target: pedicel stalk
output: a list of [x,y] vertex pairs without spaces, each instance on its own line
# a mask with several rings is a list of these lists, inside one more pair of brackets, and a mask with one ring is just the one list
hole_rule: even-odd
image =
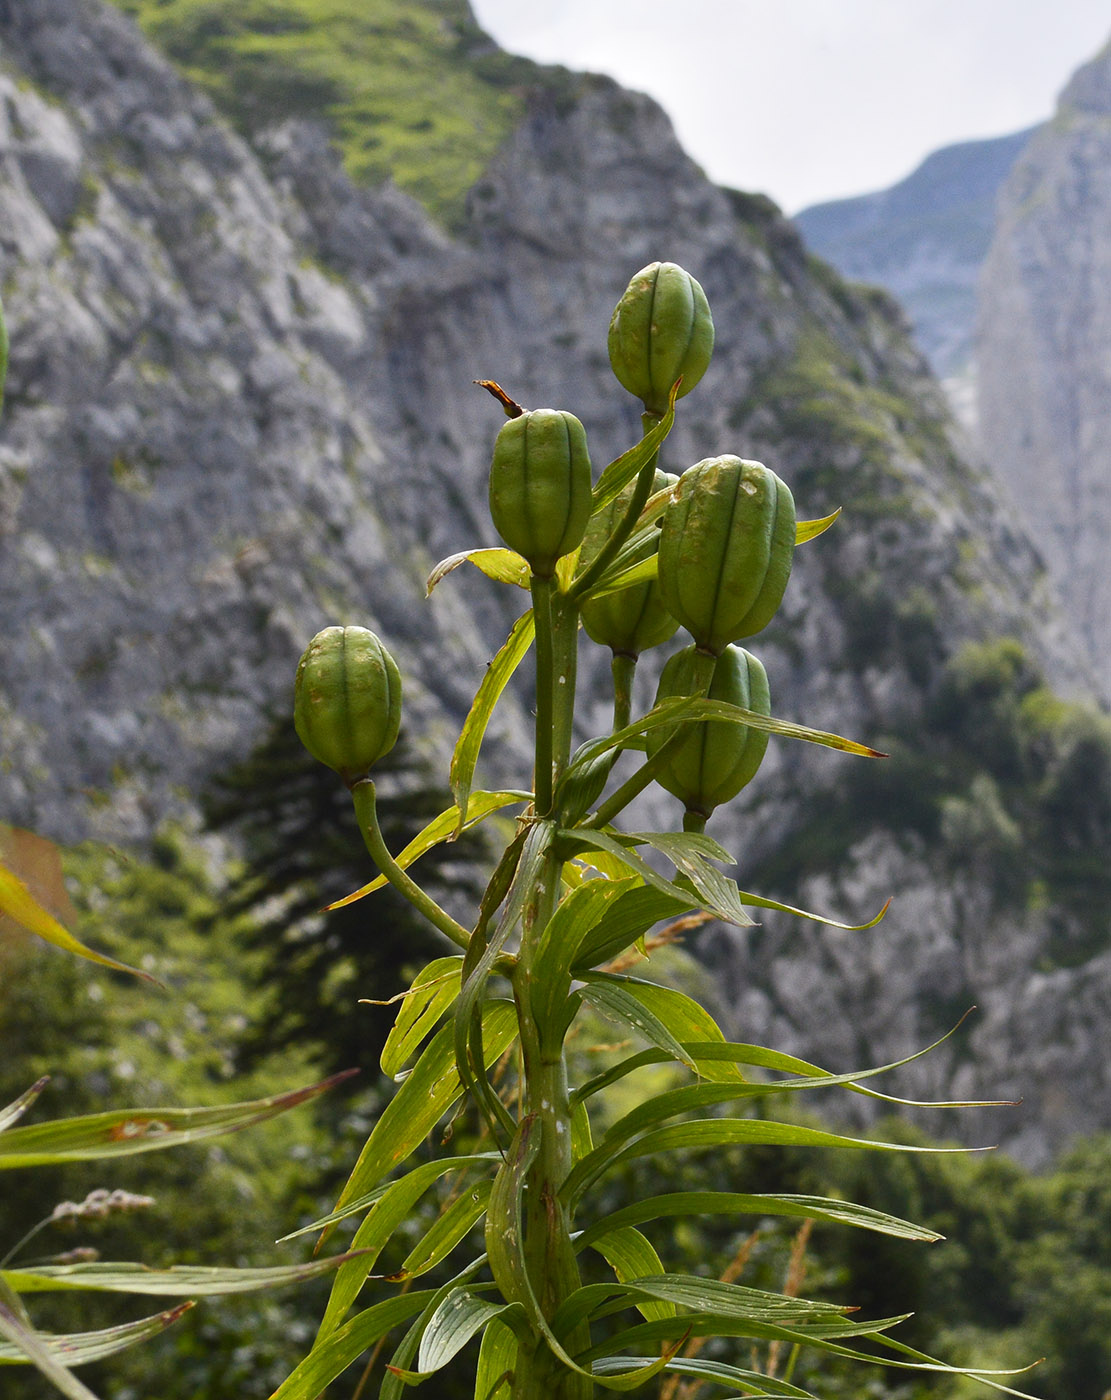
[[[533,600],[486,671],[456,747],[450,773],[455,804],[395,857],[378,831],[370,769],[398,734],[399,673],[380,640],[364,628],[329,628],[312,641],[297,673],[296,725],[307,746],[348,783],[368,851],[381,873],[359,896],[389,882],[459,949],[424,968],[404,997],[381,1060],[388,1075],[412,1064],[369,1136],[333,1213],[316,1224],[323,1239],[341,1218],[361,1216],[351,1247],[362,1253],[339,1266],[315,1343],[273,1400],[310,1400],[368,1350],[389,1356],[378,1394],[388,1400],[434,1377],[475,1341],[474,1400],[580,1400],[681,1374],[745,1395],[808,1397],[809,1392],[754,1366],[755,1346],[808,1348],[900,1370],[951,1371],[1012,1395],[1002,1372],[959,1371],[898,1340],[899,1317],[857,1321],[845,1307],[668,1270],[641,1227],[658,1218],[708,1213],[803,1217],[920,1241],[937,1238],[928,1228],[841,1200],[745,1192],[743,1181],[637,1201],[601,1216],[594,1189],[612,1169],[643,1156],[710,1153],[735,1144],[921,1151],[754,1115],[757,1103],[830,1086],[887,1099],[865,1082],[879,1070],[837,1075],[772,1050],[729,1042],[706,1010],[678,989],[622,969],[656,925],[695,913],[748,927],[759,908],[847,926],[744,891],[719,868],[732,859],[703,829],[712,812],[755,778],[770,736],[816,743],[861,759],[883,757],[865,745],[776,717],[761,661],[736,643],[758,635],[773,618],[787,586],[796,545],[817,537],[835,519],[797,522],[791,490],[766,466],[726,453],[670,477],[656,466],[681,396],[697,386],[711,359],[714,326],[702,286],[676,264],[656,263],[635,275],[612,316],[608,353],[619,382],[643,402],[643,438],[592,480],[585,431],[568,411],[524,410],[489,380],[508,417],[492,449],[490,515],[505,545],[457,554],[434,570],[429,589],[466,559],[496,581],[529,589]],[[422,853],[470,824],[517,806],[516,828],[467,927],[434,902],[408,872]],[[535,647],[535,760],[532,790],[475,791],[473,783],[482,737],[505,685]],[[573,750],[580,623],[592,642],[612,651],[614,728]],[[573,1082],[567,1041],[583,1013],[601,1013],[634,1042],[602,1074]],[[450,1173],[466,1183],[385,1283],[375,1261],[429,1189]],[[466,1096],[480,1113],[490,1150],[405,1164]],[[681,1083],[639,1103],[596,1136],[597,1112],[609,1085],[658,1064],[673,1063]],[[654,781],[682,803],[682,830],[628,831],[628,805]],[[633,678],[640,656],[667,642],[681,624],[693,639],[664,663],[653,708],[633,717]],[[484,1217],[486,1250],[461,1265],[456,1257]],[[732,1354],[695,1352],[686,1343],[717,1336],[736,1339]]]

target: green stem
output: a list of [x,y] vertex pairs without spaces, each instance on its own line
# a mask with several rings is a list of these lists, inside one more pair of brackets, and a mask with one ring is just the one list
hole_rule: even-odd
[[613,652],[611,666],[614,689],[614,710],[613,733],[628,726],[631,721],[632,695],[633,684],[638,657],[627,653]]
[[683,831],[698,834],[702,834],[705,830],[708,815],[689,808],[684,812],[683,825]]
[[[533,997],[536,986],[534,966],[540,938],[559,903],[562,862],[550,852],[537,878],[533,896],[527,906],[518,961],[512,978],[519,1023],[527,1112],[535,1117],[541,1144],[528,1176],[524,1205],[524,1259],[535,1295],[544,1315],[549,1319],[581,1282],[570,1232],[570,1219],[566,1205],[559,1200],[559,1191],[571,1168],[571,1109],[563,1043],[551,1043],[544,1035],[533,1014]],[[583,1393],[583,1381],[558,1368],[542,1343],[532,1350],[521,1345],[514,1376],[511,1400],[568,1400]],[[569,1340],[574,1351],[590,1344],[587,1332]]]
[[553,726],[554,670],[552,616],[553,581],[532,575],[531,589],[535,622],[536,672],[535,743],[535,769],[534,774],[535,808],[538,816],[547,816],[551,811],[553,796]]
[[373,781],[366,777],[354,784],[351,791],[360,830],[369,853],[381,872],[393,886],[437,928],[459,947],[466,949],[469,941],[469,933],[406,874],[389,853],[379,827],[376,809],[376,793]]
[[[686,737],[686,724],[677,727],[656,752],[649,758],[581,825],[589,829],[601,829],[610,822],[647,787],[667,761],[673,751]],[[716,658],[708,653],[699,651],[696,656],[693,696],[705,697],[712,681]]]

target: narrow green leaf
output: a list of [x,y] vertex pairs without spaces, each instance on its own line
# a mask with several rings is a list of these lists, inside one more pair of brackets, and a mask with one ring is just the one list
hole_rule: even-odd
[[579,748],[568,771],[577,764],[590,762],[611,749],[630,747],[645,734],[680,721],[701,721],[718,720],[740,724],[784,737],[806,741],[861,756],[878,758],[886,755],[867,746],[843,737],[718,701],[694,697],[666,699],[639,719],[610,735],[590,741]]
[[[625,1283],[655,1274],[663,1275],[665,1271],[662,1262],[650,1242],[637,1230],[628,1224],[618,1226],[590,1242],[612,1267],[619,1281]],[[661,1300],[650,1300],[641,1298],[635,1306],[647,1320],[676,1315],[675,1303]]]
[[27,1090],[15,1100],[0,1110],[0,1132],[5,1131],[13,1125],[36,1100],[49,1081],[49,1076],[43,1076]]
[[474,1400],[507,1400],[511,1386],[511,1379],[516,1363],[518,1342],[511,1328],[496,1319],[488,1324],[482,1338],[475,1380]]
[[[666,1372],[727,1385],[741,1385],[746,1400],[769,1400],[773,1397],[785,1397],[789,1400],[818,1400],[814,1395],[791,1384],[755,1371],[747,1370],[702,1357],[684,1357],[676,1356],[663,1367]],[[648,1358],[624,1356],[600,1358],[593,1363],[596,1374],[604,1374],[611,1369],[620,1369],[628,1365],[640,1362]]]
[[660,422],[633,447],[606,466],[592,492],[592,516],[607,507],[655,456],[669,433],[674,422],[674,406],[675,398],[673,389],[668,410]]
[[797,521],[796,526],[796,545],[800,545],[817,537],[830,528],[842,512],[842,508],[840,507],[831,514],[823,518],[805,521]]
[[[691,909],[693,901],[688,891],[671,895],[646,884],[639,878],[628,883],[615,902],[603,913],[579,947],[571,969],[573,975],[579,975],[618,956],[659,922],[677,918]],[[622,855],[621,869],[628,870]]]
[[643,832],[630,834],[664,855],[692,884],[704,909],[739,927],[754,926],[754,921],[743,907],[737,885],[708,863],[706,856],[734,863],[732,858],[712,839],[692,833],[664,833]]
[[879,1211],[850,1202],[816,1196],[753,1194],[713,1191],[686,1191],[651,1197],[622,1208],[587,1228],[575,1240],[576,1250],[604,1241],[611,1230],[672,1217],[723,1215],[744,1215],[790,1217],[848,1225],[899,1238],[931,1243],[942,1238],[937,1232]]
[[545,820],[535,822],[528,830],[497,927],[476,962],[471,963],[477,944],[473,943],[465,959],[463,984],[456,1007],[452,1035],[455,1062],[463,1088],[473,1093],[488,1120],[495,1126],[504,1118],[505,1110],[486,1080],[484,1070],[492,1061],[478,1047],[483,1038],[479,1010],[490,977],[505,945],[522,915],[551,838],[553,823]]
[[640,560],[616,571],[607,571],[595,586],[591,588],[586,596],[592,600],[619,592],[642,583],[655,580],[658,574],[658,554],[653,554],[649,558]]
[[697,1067],[686,1050],[660,1019],[622,986],[617,979],[603,981],[594,974],[586,974],[588,981],[579,993],[582,999],[608,1018],[631,1028],[635,1033],[666,1052],[675,1060],[685,1064],[693,1070]]
[[[897,1152],[964,1153],[982,1149],[913,1146],[853,1138],[817,1129],[756,1119],[715,1118],[689,1121],[651,1131],[616,1151],[616,1139],[607,1146],[606,1140],[570,1172],[561,1193],[569,1203],[577,1201],[583,1190],[607,1169],[622,1162],[677,1149],[700,1150],[713,1147],[740,1145],[759,1145],[837,1147]],[[707,1086],[702,1092],[708,1094],[719,1086]],[[736,1092],[746,1087],[737,1085]]]
[[25,883],[5,865],[0,864],[0,915],[7,915],[27,931],[75,956],[140,978],[155,985],[163,986],[156,978],[145,972],[99,953],[84,944],[75,937],[33,897]]
[[[590,1375],[568,1355],[541,1310],[534,1294],[523,1253],[522,1203],[528,1171],[540,1146],[533,1115],[522,1118],[504,1165],[496,1180],[489,1207],[488,1241],[491,1267],[503,1296],[521,1299],[534,1331],[542,1336],[553,1354],[563,1366],[580,1375]],[[649,1367],[608,1377],[600,1382],[605,1388],[619,1390],[635,1389],[659,1372],[661,1361]]]
[[429,1271],[450,1254],[485,1214],[493,1183],[492,1179],[477,1183],[463,1192],[439,1217],[405,1259],[397,1275],[398,1279],[418,1276]]
[[428,578],[426,586],[426,596],[430,595],[440,581],[463,563],[470,562],[495,581],[515,585],[527,590],[530,585],[531,570],[527,561],[514,551],[504,547],[486,547],[459,552],[444,559],[434,567]]
[[353,1257],[350,1252],[341,1255],[294,1265],[254,1268],[176,1266],[166,1269],[153,1269],[138,1263],[95,1262],[64,1265],[47,1265],[3,1270],[0,1276],[19,1294],[75,1290],[124,1293],[171,1297],[215,1296],[267,1290],[305,1281],[336,1269]]
[[684,1054],[682,1062],[690,1065],[701,1078],[723,1083],[744,1082],[744,1076],[734,1063],[727,1060],[717,1060],[692,1052],[691,1045],[702,1047],[710,1043],[726,1044],[724,1035],[711,1015],[698,1002],[677,989],[623,974],[598,972],[582,974],[588,981],[603,981],[620,984],[628,994],[636,999],[646,1011],[656,1017],[683,1047]]
[[535,633],[535,623],[531,608],[517,620],[503,646],[489,666],[477,692],[457,742],[450,766],[450,784],[459,814],[456,835],[462,830],[469,814],[469,797],[482,740],[496,704],[508,682],[531,646]]
[[774,910],[817,922],[826,926],[849,931],[864,931],[877,925],[885,916],[892,902],[890,898],[886,901],[877,914],[867,921],[858,925],[854,925],[792,906],[744,891],[739,891],[739,897],[744,904],[754,907]]
[[[342,1212],[345,1206],[373,1189],[378,1182],[411,1154],[462,1092],[455,1060],[453,1027],[450,1023],[437,1032],[376,1123],[337,1202],[337,1212]],[[483,1011],[489,1065],[493,1063],[516,1036],[516,1014],[512,1002],[500,1000],[489,1002]],[[358,1262],[340,1268],[333,1290],[333,1298],[343,1282],[360,1269]]]
[[491,1152],[438,1159],[415,1167],[402,1178],[380,1186],[348,1203],[345,1207],[283,1236],[277,1243],[283,1243],[309,1233],[315,1233],[343,1219],[372,1207],[405,1181],[417,1193],[413,1200],[438,1179],[453,1172],[463,1172],[475,1166],[487,1167],[502,1161],[501,1153]]
[[410,1366],[416,1356],[421,1338],[429,1322],[449,1294],[459,1285],[470,1280],[487,1259],[483,1254],[459,1274],[439,1288],[431,1297],[419,1316],[415,1319],[398,1345],[386,1367],[386,1374],[379,1391],[379,1400],[398,1400],[405,1388],[410,1382]]
[[323,1341],[318,1340],[309,1353],[279,1387],[270,1400],[317,1400],[327,1385],[337,1377],[366,1350],[396,1327],[422,1311],[436,1294],[430,1290],[420,1290],[390,1298],[358,1314]]
[[[59,1372],[68,1372],[69,1368],[106,1358],[161,1333],[192,1307],[193,1302],[185,1302],[167,1311],[112,1328],[76,1334],[50,1334],[29,1330],[4,1304],[0,1303],[0,1332],[8,1339],[0,1342],[0,1364],[26,1364],[31,1361],[62,1389]],[[83,1400],[91,1394],[86,1388],[63,1392],[81,1396]],[[49,1371],[44,1362],[51,1364]]]
[[638,879],[631,877],[619,881],[588,880],[565,895],[540,937],[533,965],[531,1005],[534,1018],[544,1038],[557,1040],[568,1019],[567,1001],[571,978],[571,967],[584,940],[589,937],[621,895],[641,883]]
[[422,1336],[418,1355],[417,1370],[423,1378],[441,1369],[487,1324],[503,1316],[512,1305],[489,1303],[465,1288],[458,1287],[452,1290],[443,1300],[432,1316]]
[[[460,824],[458,807],[454,804],[436,817],[394,857],[399,868],[406,869],[430,849],[444,842],[453,840],[463,830],[470,829],[493,813],[515,804],[532,800],[532,793],[514,790],[493,792],[478,791],[470,794],[466,821]],[[354,892],[325,906],[325,913],[347,906],[385,886],[388,882],[383,874]]]
[[461,984],[462,956],[454,955],[435,959],[417,975],[402,1002],[400,1010],[383,1047],[380,1064],[383,1073],[392,1078],[396,1076],[422,1041],[457,998]]
[[[686,1043],[685,1047],[696,1063],[702,1079],[727,1083],[735,1077],[714,1066],[747,1065],[801,1076],[794,1080],[761,1080],[736,1095],[741,1098],[746,1093],[758,1096],[820,1088],[841,1087],[870,1098],[903,1106],[945,1108],[1013,1106],[1010,1101],[919,1101],[883,1093],[858,1082],[888,1073],[930,1053],[955,1032],[951,1031],[934,1043],[899,1061],[865,1070],[856,1070],[836,1075],[791,1055],[750,1044],[722,1042],[718,1040]],[[663,1052],[649,1048],[610,1067],[579,1088],[573,1097],[577,1101],[584,1101],[637,1069],[669,1059]]]
[[304,1088],[257,1100],[210,1108],[193,1109],[159,1108],[135,1110],[117,1110],[11,1129],[0,1135],[0,1168],[28,1167],[77,1160],[92,1160],[166,1148],[240,1130],[298,1106],[349,1077],[354,1071],[346,1071]]
[[632,848],[623,844],[609,833],[580,827],[560,832],[560,837],[582,849],[596,848],[619,859],[629,872],[640,877],[646,884],[675,901],[683,912],[690,909],[697,903],[692,895],[660,875]]

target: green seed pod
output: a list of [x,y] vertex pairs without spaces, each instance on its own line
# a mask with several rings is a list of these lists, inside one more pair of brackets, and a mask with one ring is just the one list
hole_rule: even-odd
[[393,747],[399,732],[401,712],[401,680],[398,667],[377,636],[366,628],[331,626],[315,635],[299,662],[296,678],[294,712],[296,733],[313,756],[339,773],[349,787],[368,774],[371,767]]
[[[655,781],[683,802],[687,810],[706,818],[715,807],[731,801],[754,776],[764,757],[768,740],[768,732],[725,721],[690,723],[688,735],[671,753]],[[760,661],[744,649],[730,644],[718,655],[707,697],[770,716],[770,697],[766,673]],[[655,702],[696,693],[694,645],[672,656],[662,670]],[[676,730],[664,727],[646,734],[647,754],[652,757]]]
[[[635,656],[670,639],[679,625],[661,602],[657,581],[650,580],[619,592],[584,600],[581,611],[584,629],[596,643],[610,647],[617,654]],[[628,509],[635,487],[635,482],[624,489],[607,508],[591,518],[582,544],[581,563],[587,566],[599,552]],[[678,483],[678,476],[656,470],[653,494]],[[658,529],[631,562],[651,557],[658,545]]]
[[9,347],[9,341],[4,316],[2,299],[0,301],[0,411],[2,411],[4,399],[4,391],[8,361]]
[[689,630],[699,647],[717,655],[727,644],[754,635],[765,627],[779,607],[791,569],[795,544],[795,505],[789,488],[774,473],[760,463],[724,456],[701,461],[682,474],[675,500],[664,517],[660,534],[658,579],[662,598],[669,611]]
[[551,578],[557,560],[580,545],[591,513],[591,469],[585,433],[581,422],[568,412],[545,409],[529,411],[507,421],[498,434],[494,449],[489,488],[490,511],[495,527],[507,545],[525,558],[538,578]]
[[656,262],[634,275],[612,315],[607,346],[612,368],[621,385],[643,401],[646,412],[659,416],[666,414],[671,386],[682,376],[680,398],[690,392],[701,379],[711,359],[715,333],[709,306],[701,285],[677,264]]

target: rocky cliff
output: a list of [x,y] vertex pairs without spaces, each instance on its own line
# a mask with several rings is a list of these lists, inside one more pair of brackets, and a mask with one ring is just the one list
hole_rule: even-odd
[[[246,139],[102,0],[0,5],[0,274],[13,342],[7,415],[0,432],[0,800],[9,819],[64,839],[85,833],[140,840],[261,734],[269,709],[285,705],[298,651],[323,622],[366,621],[384,634],[408,674],[407,726],[441,756],[511,612],[492,584],[451,578],[424,604],[422,577],[439,555],[491,539],[483,480],[499,410],[470,381],[495,376],[526,404],[568,406],[585,421],[596,461],[606,461],[638,436],[637,408],[613,388],[604,351],[607,315],[632,271],[657,256],[683,262],[704,282],[719,327],[716,359],[665,448],[668,468],[726,449],[766,460],[791,483],[804,517],[846,507],[837,529],[802,551],[783,613],[760,639],[778,713],[871,740],[894,755],[883,768],[803,746],[776,746],[748,811],[722,817],[715,835],[743,855],[741,884],[864,918],[893,892],[897,909],[876,931],[849,935],[769,918],[755,939],[710,939],[731,1031],[847,1066],[900,1056],[947,1028],[973,999],[982,1007],[973,1029],[904,1075],[908,1091],[1026,1096],[1026,1108],[1000,1124],[931,1122],[939,1132],[1003,1133],[1032,1160],[1069,1133],[1111,1123],[1111,1086],[1090,1051],[1111,986],[1107,936],[1084,897],[1100,874],[1073,867],[1085,830],[1111,828],[1111,798],[1070,803],[1069,763],[1111,769],[1100,718],[1065,704],[1048,688],[1082,691],[1035,549],[955,447],[946,403],[887,297],[850,288],[812,257],[769,201],[713,188],[681,149],[660,109],[606,80],[528,69],[515,94],[521,113],[470,191],[450,233],[396,187],[353,185],[323,126],[300,119],[255,125]],[[488,755],[490,777],[519,779],[524,707]],[[1021,854],[1047,831],[1052,839],[1025,864]],[[593,718],[609,722],[600,690]]]
[[1001,194],[997,228],[982,277],[979,328],[981,436],[984,451],[1009,489],[1020,516],[1036,538],[1107,694],[1111,695],[1111,577],[1106,542],[1111,526],[1111,137],[1111,45],[1077,73],[1062,94],[1055,118],[1035,136],[1017,163]]

